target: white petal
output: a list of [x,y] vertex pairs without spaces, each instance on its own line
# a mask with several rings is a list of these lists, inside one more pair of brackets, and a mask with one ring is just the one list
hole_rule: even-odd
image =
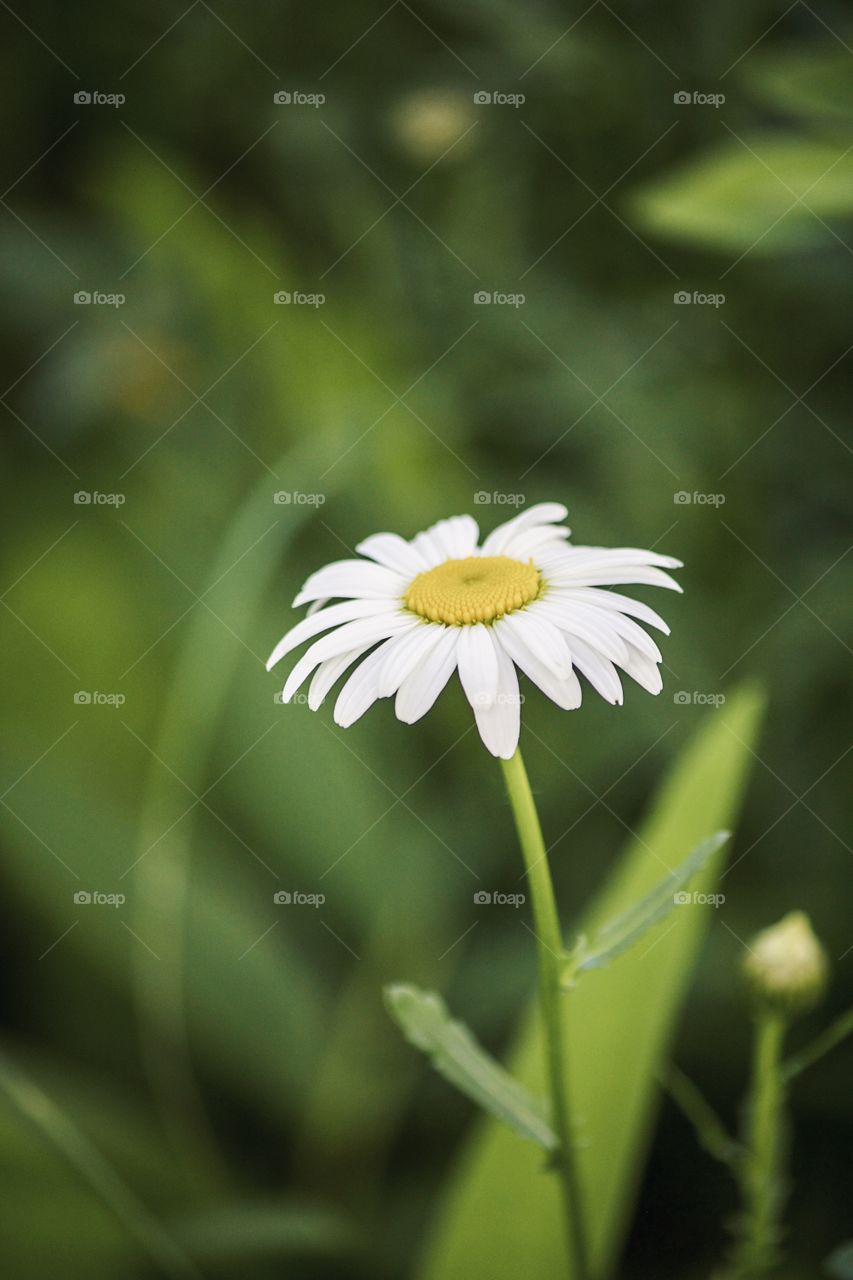
[[549,587],[549,594],[553,594],[555,598],[574,599],[609,610],[618,611],[637,618],[669,635],[671,630],[664,620],[653,610],[645,604],[619,593],[603,589],[579,587]]
[[[289,703],[298,689],[318,665],[358,647],[369,648],[374,644],[407,629],[405,623],[406,615],[395,615],[397,620],[387,617],[360,619],[340,627],[330,634],[315,642],[297,662],[287,678],[282,695],[282,702]],[[414,627],[415,622],[409,622],[407,627]]]
[[311,710],[316,711],[322,703],[326,696],[337,680],[355,661],[370,649],[372,645],[363,645],[320,663],[312,679],[308,692],[308,705]]
[[395,533],[378,533],[369,537],[358,544],[356,550],[361,554],[368,557],[376,562],[411,578],[429,567],[423,557],[415,550],[411,544]]
[[482,555],[511,554],[510,547],[514,537],[523,530],[536,525],[551,525],[567,516],[567,509],[559,503],[542,503],[534,506],[520,513],[508,521],[499,526],[488,535],[482,547]]
[[567,678],[571,672],[571,660],[563,637],[559,629],[544,615],[530,607],[506,615],[495,624],[503,630],[512,632],[523,645],[558,679]]
[[[523,629],[518,633],[504,625],[508,619],[504,618],[492,625],[499,643],[522,672],[562,709],[573,710],[581,705],[582,692],[579,680],[569,665],[569,674],[563,678],[557,678],[551,669],[536,656],[525,643],[526,633]],[[569,656],[565,642],[561,639],[568,660]]]
[[349,727],[368,710],[379,697],[378,676],[385,658],[385,645],[380,645],[359,664],[342,688],[335,705],[333,718],[338,725],[344,728]]
[[294,607],[325,597],[362,598],[389,598],[402,596],[410,579],[405,576],[383,566],[365,560],[347,560],[328,565],[310,576],[293,602]]
[[521,700],[516,672],[513,663],[498,640],[486,628],[488,642],[493,646],[498,672],[496,695],[494,701],[488,705],[474,705],[475,717],[480,736],[487,749],[496,757],[508,759],[514,754],[519,742]]
[[611,622],[626,643],[629,650],[633,648],[642,653],[654,663],[662,662],[662,655],[655,641],[639,626],[631,619],[616,611],[597,610],[593,606],[594,612],[599,612],[602,618]]
[[571,640],[572,657],[578,669],[606,701],[621,705],[623,700],[622,686],[613,664],[594,649],[579,639],[575,638]]
[[570,530],[564,527],[556,528],[552,526],[536,526],[517,533],[512,539],[506,554],[525,562],[531,558],[535,559],[545,551],[558,550],[570,536]]
[[402,683],[438,642],[446,628],[442,624],[424,623],[407,632],[403,633],[389,642],[384,651],[385,659],[379,678],[380,696],[385,697],[394,694]]
[[277,644],[266,664],[266,669],[270,670],[274,666],[290,651],[323,631],[357,619],[380,616],[384,614],[390,617],[399,610],[399,601],[354,600],[332,605],[304,619],[293,627]]
[[614,549],[581,547],[566,547],[559,550],[548,548],[537,554],[536,563],[549,583],[554,586],[585,586],[590,587],[624,583],[655,585],[681,591],[681,587],[661,569],[682,567],[680,561],[648,551],[631,548]]
[[529,608],[531,613],[535,610],[551,620],[569,638],[569,648],[572,649],[571,638],[578,637],[590,644],[612,661],[621,662],[628,657],[625,643],[612,621],[614,616],[568,601],[549,600],[547,597],[533,603]]
[[661,691],[663,683],[658,665],[646,655],[640,652],[632,645],[628,645],[629,655],[628,661],[622,665],[626,673],[646,690],[655,695]]
[[645,585],[662,587],[681,593],[683,589],[671,576],[656,568],[640,566],[626,566],[622,568],[602,568],[588,572],[578,569],[568,574],[554,576],[546,566],[543,571],[549,582],[559,585],[575,587],[602,587],[612,585]]
[[479,534],[477,523],[467,514],[446,519],[438,522],[425,531],[416,535],[411,544],[428,563],[431,568],[449,559],[464,559],[477,553],[477,545]]
[[666,569],[675,569],[683,567],[683,562],[673,557],[638,548],[616,548],[575,545],[562,549],[567,561],[567,567],[578,566],[590,567],[613,565],[619,566],[636,565],[648,565]]
[[488,628],[481,623],[462,627],[457,648],[457,657],[460,680],[469,702],[475,710],[493,706],[497,695],[499,678],[499,670],[497,653]]
[[303,672],[302,679],[316,665],[361,646],[370,646],[414,627],[418,623],[408,614],[401,612],[371,618],[357,619],[320,638],[307,650],[294,669],[294,676],[298,667]]
[[398,719],[406,723],[413,723],[419,719],[430,709],[445,686],[456,666],[456,656],[460,627],[447,627],[438,642],[426,658],[401,684],[396,696],[395,711]]
[[[567,593],[560,599],[555,599],[555,603],[566,609],[566,616],[597,628],[600,634],[613,637],[613,632],[624,641],[649,657],[655,662],[661,662],[661,651],[646,632],[617,609],[600,609],[597,604],[588,604],[576,596]],[[615,662],[621,662],[623,656],[602,647],[602,652]],[[577,633],[592,643],[592,636],[584,636],[583,630]]]

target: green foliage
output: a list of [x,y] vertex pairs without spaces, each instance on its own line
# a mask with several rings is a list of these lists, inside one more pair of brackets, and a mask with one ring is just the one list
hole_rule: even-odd
[[[11,104],[0,225],[2,417],[0,760],[4,1045],[163,1223],[198,1222],[195,1250],[222,1206],[271,1206],[354,1217],[368,1239],[368,1260],[335,1254],[333,1275],[405,1275],[470,1107],[428,1074],[387,1018],[379,992],[398,976],[448,994],[489,1046],[502,1046],[534,979],[527,911],[474,910],[477,888],[517,889],[518,855],[494,763],[475,747],[466,701],[454,687],[415,730],[382,705],[344,735],[324,710],[276,706],[261,662],[294,616],[289,605],[305,576],[381,526],[410,535],[445,513],[472,511],[485,531],[510,512],[500,498],[565,500],[578,543],[653,546],[685,560],[683,598],[641,596],[667,617],[665,691],[657,700],[630,686],[618,712],[587,691],[580,711],[566,716],[525,686],[525,742],[563,904],[585,904],[608,877],[616,844],[703,713],[675,691],[730,695],[741,676],[758,676],[772,694],[772,716],[720,913],[739,938],[797,903],[823,924],[834,956],[849,947],[846,750],[849,745],[849,539],[850,225],[846,158],[770,231],[789,195],[757,155],[800,191],[850,143],[849,23],[843,12],[742,2],[728,7],[528,9],[499,0],[394,6],[372,26],[340,0],[318,7],[195,5],[184,13],[90,0],[85,23],[70,4],[3,12],[2,79]],[[0,1175],[5,1269],[17,1280],[112,1280],[149,1266],[137,1242],[4,1095],[0,1102]],[[835,1174],[853,1137],[849,1076],[842,1048],[797,1090],[797,1240],[804,1259],[847,1234],[847,1189]],[[711,1272],[712,1253],[687,1213],[671,1212],[682,1186],[682,1126],[660,1128],[625,1279],[668,1269],[657,1244],[665,1234],[674,1274]],[[715,1080],[720,1110],[734,1109],[742,1044],[731,1016],[733,934],[717,927],[678,1054],[693,1077]],[[645,225],[634,202],[671,184],[695,231]],[[711,1222],[728,1207],[701,1157],[689,1192]],[[283,912],[270,899],[276,886],[326,893],[321,911]],[[600,918],[566,917],[567,937],[597,926],[649,890],[667,869],[655,873]],[[445,155],[422,109],[425,93],[464,138]],[[324,89],[323,110],[275,107],[275,88]],[[663,957],[695,907],[659,924],[645,965]],[[121,87],[125,107],[76,106],[75,90]],[[127,893],[121,910],[76,907],[77,889]],[[672,103],[679,88],[726,92],[721,110]],[[725,291],[724,308],[672,306],[679,290]],[[739,152],[745,165],[730,194],[705,176]],[[123,290],[123,307],[75,306],[76,290]],[[522,108],[474,104],[477,89],[523,90]],[[514,1206],[498,1197],[479,1204],[484,1232],[501,1226]],[[275,291],[323,291],[320,309],[275,305]],[[121,692],[123,708],[74,705],[78,689]],[[590,993],[636,962],[645,942],[623,961],[583,977]],[[521,307],[473,305],[478,289],[525,293]],[[848,965],[836,966],[833,1016],[853,1002]],[[122,493],[124,506],[75,505],[76,490]],[[672,503],[678,490],[721,493],[721,506]],[[258,1254],[230,1266],[247,1280],[273,1269]],[[318,505],[274,503],[276,491],[315,493]],[[287,1254],[295,1280],[324,1268]]]

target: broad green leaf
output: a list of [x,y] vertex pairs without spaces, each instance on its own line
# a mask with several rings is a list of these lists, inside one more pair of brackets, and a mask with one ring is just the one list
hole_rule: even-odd
[[741,141],[730,137],[723,146],[687,164],[634,194],[633,207],[646,230],[727,251],[768,253],[837,242],[820,220],[853,216],[853,153],[845,154],[844,146],[803,138],[780,139],[750,135]]
[[[585,1203],[592,1212],[590,1242],[595,1270],[601,1276],[612,1275],[630,1218],[659,1094],[656,1074],[666,1057],[679,1011],[702,940],[715,913],[711,907],[698,905],[675,913],[630,960],[593,973],[571,993],[566,1040],[576,1117],[581,1123],[579,1161]],[[418,1276],[420,1280],[468,1280],[473,1275],[489,1276],[490,1280],[517,1280],[517,1276],[567,1276],[559,1196],[553,1176],[543,1170],[541,1158],[495,1120],[479,1122],[439,1213]],[[583,927],[590,935],[641,897],[659,880],[661,862],[670,866],[709,831],[734,824],[753,757],[750,752],[760,717],[761,699],[746,689],[710,717],[670,771],[646,821],[627,847],[619,867],[584,918]],[[535,1093],[545,1093],[540,1026],[535,1010],[530,1010],[508,1068]],[[699,892],[711,892],[720,869],[718,854],[695,879]]]
[[590,969],[602,968],[635,944],[653,927],[669,915],[680,904],[680,891],[722,846],[729,837],[729,832],[719,832],[702,841],[676,870],[662,880],[647,894],[620,915],[600,928],[591,944],[583,936],[568,957],[564,981],[568,987],[573,984],[578,974]]
[[451,1018],[442,999],[435,993],[425,992],[409,984],[395,984],[385,988],[386,1007],[410,1043],[427,1054],[436,1070],[471,1100],[523,1137],[552,1152],[558,1146],[557,1139],[549,1123],[545,1103],[534,1097],[481,1047],[465,1025]]

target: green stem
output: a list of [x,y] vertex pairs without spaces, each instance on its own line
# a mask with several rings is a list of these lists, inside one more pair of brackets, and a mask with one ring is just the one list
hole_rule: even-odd
[[545,1039],[552,1121],[560,1143],[557,1164],[560,1174],[569,1250],[573,1263],[572,1280],[588,1280],[588,1257],[575,1148],[569,1108],[564,1018],[565,996],[560,984],[564,948],[547,855],[536,808],[521,755],[518,748],[512,758],[501,763],[530,888],[537,946],[540,1007]]
[[775,1264],[781,1225],[779,1219],[783,1190],[783,1159],[782,1155],[785,1091],[781,1067],[781,1056],[787,1022],[779,1013],[763,1012],[758,1017],[755,1033],[751,1092],[748,1104],[746,1149],[741,1176],[744,1215],[741,1238],[735,1252],[733,1276],[738,1278],[764,1276]]

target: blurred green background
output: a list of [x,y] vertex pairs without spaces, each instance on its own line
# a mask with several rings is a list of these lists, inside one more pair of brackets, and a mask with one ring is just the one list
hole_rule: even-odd
[[[290,601],[307,574],[379,528],[410,535],[444,515],[471,510],[486,531],[526,502],[564,500],[578,543],[651,546],[683,558],[685,596],[654,601],[671,623],[664,694],[653,700],[632,686],[620,711],[590,697],[570,716],[535,695],[525,705],[525,751],[551,841],[560,901],[581,905],[600,884],[665,764],[742,677],[757,676],[770,695],[769,719],[718,911],[680,1029],[676,1056],[731,1118],[742,1092],[750,1024],[737,982],[743,938],[796,905],[809,911],[834,963],[830,1012],[853,994],[849,810],[851,256],[853,245],[853,27],[844,5],[507,5],[503,0],[381,5],[89,4],[0,11],[7,118],[0,227],[3,339],[3,533],[2,993],[6,1050],[200,1259],[205,1275],[318,1277],[407,1276],[473,1112],[404,1045],[381,1006],[380,985],[398,978],[437,988],[499,1053],[533,984],[533,943],[516,912],[475,908],[468,863],[490,887],[518,891],[519,861],[495,763],[478,745],[458,690],[411,730],[383,703],[345,734],[304,706],[280,707],[262,661],[292,620]],[[0,1204],[9,1277],[155,1275],[157,1268],[50,1143],[6,1097],[0,1104]],[[707,1276],[725,1243],[719,1221],[734,1208],[729,1187],[668,1104],[661,1116],[622,1270],[625,1278]],[[851,1057],[842,1050],[797,1087],[789,1270],[802,1278],[850,1231]],[[275,890],[325,895],[322,907],[275,905]],[[79,892],[125,895],[119,906],[74,901]]]

